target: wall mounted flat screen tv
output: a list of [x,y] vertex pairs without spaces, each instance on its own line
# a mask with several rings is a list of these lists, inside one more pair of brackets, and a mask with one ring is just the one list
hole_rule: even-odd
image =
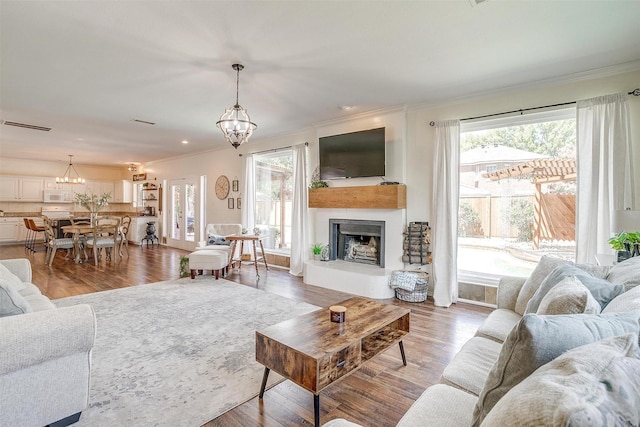
[[325,180],[343,178],[370,177],[385,176],[385,127],[319,138],[319,151],[320,179]]

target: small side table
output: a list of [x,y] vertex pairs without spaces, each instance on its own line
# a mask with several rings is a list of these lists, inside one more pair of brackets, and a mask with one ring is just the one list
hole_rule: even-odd
[[[268,267],[264,251],[262,240],[268,236],[267,234],[255,235],[250,235],[235,235],[227,236],[226,239],[232,241],[231,254],[235,254],[236,245],[239,240],[240,244],[240,255],[242,255],[245,241],[248,241],[252,243],[253,250],[254,264],[256,270],[256,274],[259,278],[258,263],[258,259],[257,252],[256,243],[259,243],[262,255],[262,259],[266,270],[268,271]],[[241,267],[241,261],[239,261],[240,265]]]

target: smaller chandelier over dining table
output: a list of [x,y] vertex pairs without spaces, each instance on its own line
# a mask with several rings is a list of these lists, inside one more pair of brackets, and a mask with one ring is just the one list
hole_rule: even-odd
[[61,184],[85,184],[85,179],[80,176],[73,165],[72,161],[73,155],[69,155],[69,164],[63,176],[61,177],[56,177],[56,183]]
[[250,117],[247,111],[239,105],[238,99],[239,87],[239,72],[245,68],[240,64],[233,64],[232,67],[237,72],[236,91],[236,102],[234,106],[226,109],[216,124],[222,131],[227,141],[236,149],[243,143],[247,141],[257,127],[257,125],[251,121]]

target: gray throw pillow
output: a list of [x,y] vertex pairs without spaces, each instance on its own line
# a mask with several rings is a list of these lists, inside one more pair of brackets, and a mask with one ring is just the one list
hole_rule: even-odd
[[0,317],[10,316],[20,314],[24,314],[32,311],[31,307],[24,297],[19,294],[8,281],[4,279],[0,279]]
[[636,256],[614,265],[609,271],[607,278],[609,281],[623,284],[627,290],[640,285],[640,256]]
[[588,289],[599,304],[603,308],[614,298],[624,292],[624,286],[620,284],[615,284],[603,279],[599,279],[572,265],[561,265],[552,271],[540,286],[527,305],[525,313],[536,313],[543,298],[550,290],[568,276],[575,276]]
[[514,311],[520,315],[524,315],[528,303],[547,276],[558,266],[561,265],[571,264],[571,262],[562,259],[550,257],[545,255],[540,260],[531,274],[526,280],[521,289],[518,295]]
[[490,411],[506,393],[534,372],[538,368],[571,349],[610,337],[633,332],[637,338],[640,331],[640,310],[628,312],[594,315],[581,314],[544,316],[527,313],[510,332],[501,349],[498,359],[489,373],[474,409],[472,426],[479,426]]
[[549,291],[542,300],[536,313],[540,315],[579,314],[598,314],[602,311],[599,303],[595,300],[590,291],[574,276],[568,276]]
[[483,427],[504,426],[508,425],[523,427],[554,426],[640,426],[640,358],[636,334],[627,334],[606,339],[571,350],[540,368],[504,396],[495,406],[482,423]]

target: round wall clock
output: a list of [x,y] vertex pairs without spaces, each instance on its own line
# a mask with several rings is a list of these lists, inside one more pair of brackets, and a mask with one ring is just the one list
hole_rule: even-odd
[[230,184],[228,178],[222,175],[217,178],[215,186],[215,192],[217,197],[221,200],[226,199],[229,193]]

